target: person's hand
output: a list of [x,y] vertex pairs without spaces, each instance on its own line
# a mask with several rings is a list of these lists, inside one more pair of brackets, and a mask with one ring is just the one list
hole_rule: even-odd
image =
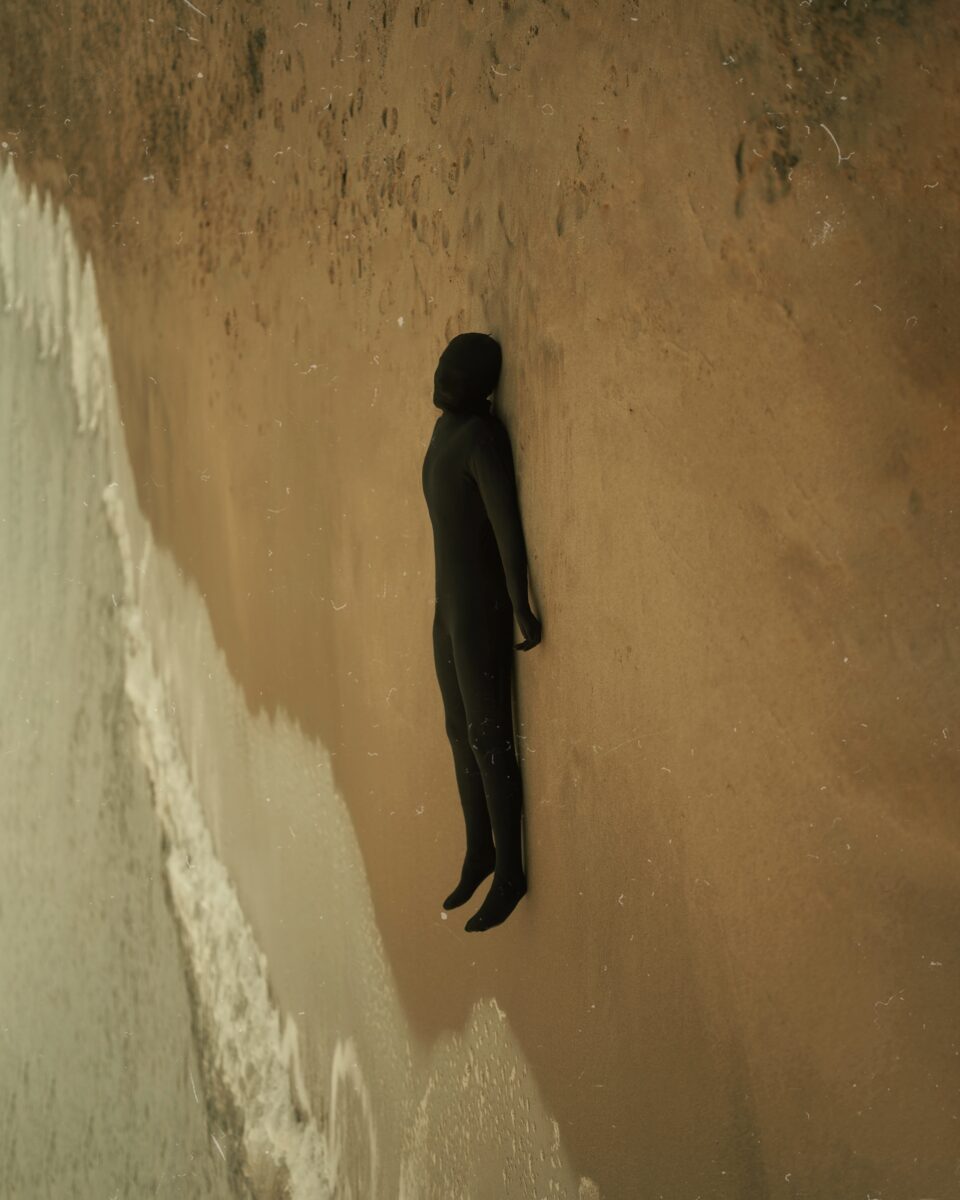
[[516,615],[517,622],[524,637],[524,641],[515,645],[516,650],[527,651],[540,643],[542,635],[542,624],[532,611],[528,609]]

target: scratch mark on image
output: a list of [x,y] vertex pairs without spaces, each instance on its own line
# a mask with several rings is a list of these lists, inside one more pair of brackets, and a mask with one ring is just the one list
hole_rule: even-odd
[[835,146],[838,154],[838,166],[844,161],[848,161],[852,157],[855,152],[851,152],[847,156],[842,155],[838,142],[831,130],[824,124],[820,122],[820,125],[828,134]]

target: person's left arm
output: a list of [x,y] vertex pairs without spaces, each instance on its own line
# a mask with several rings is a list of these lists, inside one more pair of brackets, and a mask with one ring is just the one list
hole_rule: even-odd
[[540,626],[530,607],[528,596],[528,560],[521,518],[512,450],[506,429],[498,420],[484,420],[477,433],[468,458],[468,471],[476,482],[494,533],[502,562],[508,591],[515,615],[525,638],[522,648],[527,649],[540,641]]

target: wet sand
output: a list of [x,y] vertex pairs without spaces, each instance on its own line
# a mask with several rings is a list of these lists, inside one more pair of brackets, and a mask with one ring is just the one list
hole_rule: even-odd
[[[204,596],[216,638],[253,714],[285,715],[328,748],[357,834],[381,936],[407,1012],[424,1043],[463,1024],[475,999],[497,997],[576,1165],[610,1197],[690,1191],[732,1197],[944,1190],[952,1179],[956,1069],[942,1050],[956,1039],[956,587],[957,167],[949,131],[956,124],[956,20],[942,3],[815,13],[769,5],[651,14],[626,5],[580,15],[546,3],[485,10],[430,4],[344,11],[277,4],[269,13],[126,16],[106,1],[69,25],[30,11],[3,16],[3,44],[21,47],[0,97],[18,172],[62,198],[95,260],[139,501],[156,538]],[[531,893],[504,928],[479,940],[438,915],[461,858],[459,816],[430,653],[432,554],[418,471],[432,424],[432,365],[448,336],[477,327],[502,340],[506,369],[496,405],[513,437],[543,645],[518,661]],[[307,1012],[318,980],[302,966],[321,858],[265,856],[260,812],[241,796],[207,800],[218,846],[270,961],[272,983],[286,1010]]]

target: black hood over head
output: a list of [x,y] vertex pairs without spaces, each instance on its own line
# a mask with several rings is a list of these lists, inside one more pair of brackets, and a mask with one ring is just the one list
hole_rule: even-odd
[[502,355],[499,343],[492,337],[483,333],[471,332],[458,335],[451,340],[440,356],[434,379],[434,406],[450,412],[469,414],[484,414],[489,412],[488,397],[496,388],[501,373]]

